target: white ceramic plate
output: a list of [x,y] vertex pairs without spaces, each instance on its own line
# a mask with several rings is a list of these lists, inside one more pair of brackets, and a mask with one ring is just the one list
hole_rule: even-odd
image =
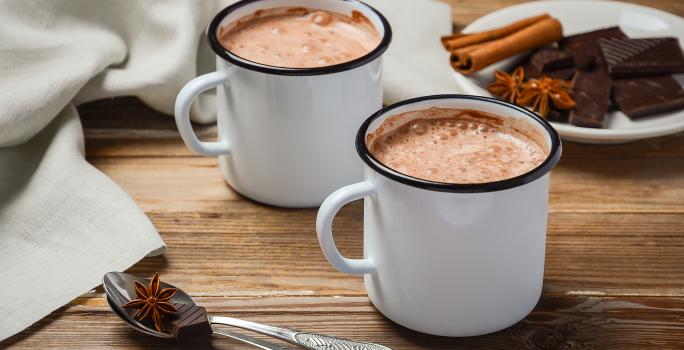
[[[684,18],[662,11],[642,6],[613,1],[586,1],[542,1],[525,3],[498,10],[478,19],[465,28],[463,32],[473,32],[492,29],[517,20],[546,12],[560,20],[565,36],[611,26],[618,26],[631,38],[670,36],[678,37],[683,48],[684,46]],[[684,131],[684,109],[632,120],[619,111],[608,113],[606,129],[585,128],[561,123],[552,123],[564,140],[588,143],[619,143],[666,135]],[[495,70],[510,69],[523,55],[499,62],[480,71],[470,77],[455,73],[457,83],[465,93],[477,95],[491,96],[484,87],[493,80],[492,76]],[[684,85],[684,75],[675,76],[680,83]]]

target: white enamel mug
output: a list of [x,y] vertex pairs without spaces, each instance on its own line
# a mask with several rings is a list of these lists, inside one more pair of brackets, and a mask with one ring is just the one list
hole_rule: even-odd
[[[387,21],[378,11],[360,1],[338,0],[245,0],[228,7],[217,14],[208,27],[207,36],[210,44],[217,56],[217,71],[197,77],[184,86],[177,97],[175,109],[176,122],[181,135],[188,147],[200,154],[218,156],[220,168],[228,184],[238,192],[258,202],[285,207],[317,207],[329,193],[342,185],[362,180],[364,167],[355,155],[353,138],[359,124],[370,114],[382,107],[382,55],[391,41],[391,30]],[[222,47],[217,38],[218,29],[258,10],[277,7],[305,7],[349,14],[354,10],[362,13],[371,21],[382,37],[380,44],[371,52],[355,60],[331,66],[312,68],[285,68],[266,65],[247,60],[233,54]],[[200,93],[211,88],[217,88],[218,140],[214,142],[199,141],[192,128],[189,117],[190,106]]]
[[[363,123],[357,135],[356,146],[359,155],[366,165],[364,181],[344,187],[331,194],[322,205],[317,216],[317,234],[323,253],[332,265],[342,272],[364,275],[366,289],[371,301],[379,311],[398,324],[425,333],[444,336],[474,336],[498,331],[523,319],[535,306],[541,294],[543,281],[547,212],[549,172],[561,158],[561,143],[558,134],[548,123],[530,111],[499,100],[483,97],[459,95],[437,95],[403,101],[380,110]],[[525,119],[544,138],[550,152],[546,160],[533,170],[516,177],[500,181],[477,184],[451,184],[428,181],[401,174],[377,161],[368,151],[365,140],[388,117],[404,112],[426,109],[432,107],[441,107],[478,110],[509,118]],[[351,259],[343,257],[335,246],[331,229],[333,218],[344,204],[364,197],[364,259]]]

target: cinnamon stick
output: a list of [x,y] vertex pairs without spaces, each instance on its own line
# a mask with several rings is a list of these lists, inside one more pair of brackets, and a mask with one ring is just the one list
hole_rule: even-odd
[[514,22],[504,27],[482,32],[468,34],[460,33],[448,36],[442,37],[442,43],[446,50],[451,51],[460,48],[505,37],[524,28],[551,17],[547,14],[543,14],[538,16],[528,18]]
[[462,58],[463,58],[465,54],[472,52],[483,46],[486,42],[485,43],[477,44],[472,45],[452,50],[451,51],[451,60],[452,64],[460,64],[461,57]]
[[563,31],[560,23],[557,19],[549,17],[533,24],[502,38],[485,43],[470,52],[463,53],[457,52],[458,59],[452,54],[451,64],[454,69],[464,74],[470,74],[486,67],[494,63],[530,49],[550,44],[560,40],[563,36]]

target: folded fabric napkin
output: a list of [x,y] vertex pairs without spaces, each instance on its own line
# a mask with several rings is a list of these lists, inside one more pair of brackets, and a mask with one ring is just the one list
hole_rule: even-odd
[[[83,134],[75,105],[102,98],[134,95],[155,109],[171,115],[176,95],[182,86],[196,75],[210,70],[214,60],[205,43],[203,32],[212,16],[231,1],[132,1],[53,0],[49,1],[18,0],[0,2],[0,171],[0,315],[0,341],[15,334],[74,298],[98,285],[104,272],[126,269],[147,255],[162,254],[165,246],[152,224],[126,193],[110,179],[85,161]],[[394,40],[385,57],[385,103],[416,96],[454,91],[446,56],[438,39],[451,31],[451,11],[448,5],[429,0],[374,0],[368,2],[386,15],[394,29]],[[212,122],[215,116],[212,96],[208,95],[193,106],[192,117],[197,122]]]

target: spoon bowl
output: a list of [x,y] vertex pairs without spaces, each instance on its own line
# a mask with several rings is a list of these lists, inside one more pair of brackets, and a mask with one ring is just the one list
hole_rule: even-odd
[[[108,272],[103,278],[103,285],[109,305],[116,314],[134,328],[150,335],[161,338],[175,338],[175,335],[163,332],[160,332],[144,323],[134,317],[135,314],[124,308],[123,305],[137,297],[134,288],[134,281],[147,285],[151,280],[124,273],[116,272]],[[160,288],[176,288],[177,290],[172,299],[174,302],[192,305],[196,305],[190,296],[183,291],[169,284],[160,281]]]

